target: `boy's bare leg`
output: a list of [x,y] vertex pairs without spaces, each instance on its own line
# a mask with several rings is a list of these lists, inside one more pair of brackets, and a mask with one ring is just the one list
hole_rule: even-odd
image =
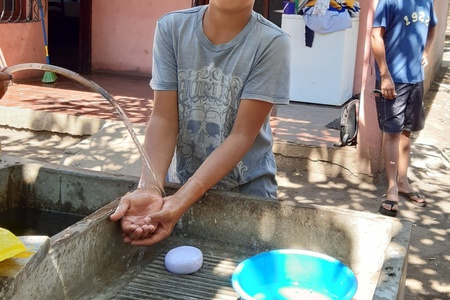
[[[385,170],[387,179],[388,187],[386,195],[386,200],[398,201],[398,197],[397,176],[398,168],[399,150],[400,134],[391,134],[383,133],[383,146],[384,158]],[[389,204],[384,204],[383,202],[383,207],[388,210],[396,211],[398,209],[397,205],[392,206]]]
[[399,157],[398,174],[397,182],[399,189],[403,192],[409,192],[412,190],[409,184],[407,176],[410,160],[410,132],[403,131],[401,135],[399,145]]
[[[410,184],[407,176],[408,174],[408,170],[410,162],[410,155],[411,141],[410,137],[412,132],[407,131],[403,131],[400,137],[399,148],[398,168],[397,181],[398,192],[406,194],[415,192],[414,191]],[[419,196],[413,195],[409,197],[412,201],[420,202],[426,202],[425,196],[421,195]]]

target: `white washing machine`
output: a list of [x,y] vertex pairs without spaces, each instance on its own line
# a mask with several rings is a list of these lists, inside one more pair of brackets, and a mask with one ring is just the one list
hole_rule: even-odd
[[359,18],[352,18],[352,27],[348,29],[325,34],[314,33],[314,37],[312,47],[305,46],[305,24],[302,16],[298,15],[282,14],[282,29],[291,36],[291,64],[290,97],[291,101],[340,106],[352,97],[358,35]]

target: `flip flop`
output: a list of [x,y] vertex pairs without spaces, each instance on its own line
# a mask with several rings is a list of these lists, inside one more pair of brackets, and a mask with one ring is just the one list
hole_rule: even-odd
[[[392,210],[392,209],[396,204],[398,207],[398,202],[393,200],[387,200],[387,199],[383,201],[381,207],[380,205],[379,211],[381,214],[389,216],[394,217],[397,215],[397,210]],[[383,204],[387,204],[391,206],[391,209],[389,210],[383,207]]]
[[419,207],[424,207],[428,204],[427,203],[426,201],[420,202],[417,201],[412,198],[413,197],[417,197],[417,198],[425,200],[418,192],[412,191],[414,192],[407,193],[399,192],[399,196],[400,195],[404,197],[410,202],[415,205]]

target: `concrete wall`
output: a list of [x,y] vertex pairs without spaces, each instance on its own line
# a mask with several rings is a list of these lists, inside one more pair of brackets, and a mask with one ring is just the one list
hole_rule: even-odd
[[438,20],[438,27],[434,41],[433,45],[428,56],[429,64],[426,68],[425,88],[428,89],[431,85],[434,79],[434,75],[441,64],[446,34],[449,3],[449,0],[435,0],[435,12],[437,16]]
[[156,21],[164,14],[171,11],[191,7],[191,0],[166,1],[154,0],[129,0],[125,2],[118,0],[94,0],[92,10],[92,70],[105,70],[138,75],[147,75],[151,74],[152,64],[152,53],[154,32],[156,25]]
[[374,0],[369,0],[365,1],[360,1],[361,10],[360,17],[360,23],[354,83],[354,94],[360,93],[361,100],[360,103],[359,126],[358,144],[357,149],[360,172],[364,174],[373,174],[378,172],[382,169],[381,150],[381,133],[378,128],[377,117],[375,113],[375,102],[373,96],[369,93],[375,83],[374,62],[371,47],[371,33],[374,9]]

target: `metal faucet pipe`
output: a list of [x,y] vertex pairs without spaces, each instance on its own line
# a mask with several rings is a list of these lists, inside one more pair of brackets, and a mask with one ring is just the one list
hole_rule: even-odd
[[144,151],[137,138],[134,130],[131,126],[128,118],[126,114],[123,110],[118,104],[111,94],[110,94],[103,88],[99,85],[93,81],[83,77],[77,73],[67,69],[60,67],[48,64],[34,63],[26,63],[14,65],[9,67],[2,72],[9,74],[21,71],[30,70],[38,70],[52,72],[57,73],[64,76],[69,78],[83,85],[92,89],[100,94],[114,107],[121,117],[125,125],[138,149],[145,164],[148,169],[153,176],[156,183],[160,186],[152,167],[149,159],[145,151]]
[[67,69],[60,67],[48,64],[34,63],[25,63],[11,66],[4,70],[5,73],[10,74],[21,71],[32,70],[39,70],[52,72],[60,74],[76,81],[86,86],[99,93],[109,102],[117,109],[117,104],[114,98],[104,89],[96,83],[90,80],[83,77],[77,73]]

